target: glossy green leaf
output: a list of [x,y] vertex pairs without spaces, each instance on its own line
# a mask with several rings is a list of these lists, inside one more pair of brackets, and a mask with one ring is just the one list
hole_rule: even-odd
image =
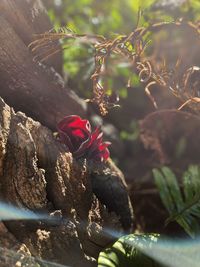
[[122,237],[115,242],[111,247],[106,249],[100,253],[98,260],[98,267],[144,267],[142,266],[149,267],[161,267],[162,265],[156,262],[144,253],[142,253],[146,251],[148,255],[150,254],[154,244],[158,242],[160,236],[156,234],[140,235],[134,234]]
[[169,217],[166,221],[166,225],[172,221],[176,221],[190,236],[194,238],[200,231],[200,226],[199,222],[200,214],[200,171],[199,166],[191,165],[186,172],[185,171],[182,178],[183,190],[183,196],[180,187],[181,181],[178,182],[178,180],[174,173],[167,167],[162,167],[161,170],[155,169],[154,168],[153,172],[155,183],[159,191],[160,196],[163,203],[165,207],[169,213]]

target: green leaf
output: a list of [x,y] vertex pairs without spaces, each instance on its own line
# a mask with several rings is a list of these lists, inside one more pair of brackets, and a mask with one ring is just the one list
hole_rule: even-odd
[[176,204],[178,210],[180,210],[183,205],[183,201],[180,189],[175,175],[168,167],[164,167],[163,166],[162,171],[165,177],[167,185],[169,189],[171,195],[173,199],[175,204]]
[[183,175],[183,189],[186,202],[187,201],[188,201],[194,197],[194,193],[193,186],[191,179],[191,174],[188,169]]
[[199,166],[191,165],[188,170],[184,172],[182,179],[183,185],[183,192],[184,198],[183,198],[177,177],[175,175],[168,167],[162,167],[161,170],[155,169],[154,168],[153,172],[155,183],[159,191],[160,196],[163,203],[165,207],[169,213],[169,216],[165,223],[165,225],[175,220],[190,236],[194,238],[200,231],[200,226],[199,222],[200,214],[200,170]]
[[100,253],[98,260],[98,267],[141,267],[161,267],[161,265],[142,252],[145,251],[152,251],[152,245],[157,243],[160,237],[158,234],[140,235],[133,234],[126,236],[122,237],[115,242],[111,247],[106,249]]
[[169,213],[173,213],[175,210],[174,203],[172,198],[168,187],[165,179],[162,173],[157,169],[153,169],[153,174],[156,185],[159,191],[160,196],[162,201],[164,205],[168,211]]

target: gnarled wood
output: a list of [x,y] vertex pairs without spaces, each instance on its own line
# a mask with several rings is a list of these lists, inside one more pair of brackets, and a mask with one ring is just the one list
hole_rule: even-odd
[[[1,14],[9,23],[13,28],[16,33],[24,43],[27,47],[34,39],[36,33],[43,33],[52,29],[52,25],[50,21],[46,11],[41,0],[22,0],[24,1],[18,0],[0,0],[0,8]],[[57,53],[57,55],[50,57],[45,63],[49,66],[53,66],[61,75],[62,71],[62,53]]]
[[113,238],[104,234],[104,232],[108,227],[116,231],[122,230],[119,220],[115,214],[109,215],[105,209],[93,195],[90,178],[88,171],[88,165],[86,161],[74,161],[72,157],[71,153],[67,152],[65,147],[57,141],[50,130],[40,124],[27,117],[21,112],[15,113],[0,97],[0,167],[0,195],[2,201],[12,204],[20,209],[31,210],[38,214],[59,214],[60,219],[52,222],[49,217],[44,221],[39,217],[37,222],[13,221],[4,222],[6,226],[19,242],[27,247],[33,257],[39,257],[64,264],[69,264],[72,266],[89,266],[90,262],[84,256],[85,251],[90,256],[97,256],[102,247],[109,243]]
[[15,108],[16,111],[20,110],[52,129],[55,130],[58,121],[67,115],[74,114],[84,115],[86,105],[83,100],[79,99],[72,91],[64,87],[62,79],[58,74],[53,71],[40,66],[36,63],[34,63],[29,50],[15,32],[9,23],[1,16],[0,19],[0,80],[1,78],[0,94],[8,104]]
[[[33,61],[33,56],[27,46],[32,39],[32,33],[48,30],[50,25],[40,0],[24,0],[20,1],[8,0],[2,0],[0,6],[0,96],[0,121],[0,199],[21,209],[34,211],[38,216],[42,213],[48,215],[45,220],[40,218],[37,222],[29,221],[5,221],[4,225],[19,246],[25,247],[29,254],[34,257],[29,259],[34,264],[38,257],[70,266],[94,266],[91,257],[97,257],[100,250],[114,239],[105,232],[108,228],[118,232],[122,231],[122,227],[116,214],[107,212],[105,208],[93,194],[90,174],[97,173],[100,178],[106,172],[113,171],[118,177],[118,170],[111,161],[101,167],[98,171],[85,160],[76,161],[63,145],[58,142],[52,132],[56,130],[57,122],[67,115],[76,114],[84,116],[86,112],[86,104],[72,91],[65,87],[62,79],[54,70]],[[121,172],[112,190],[117,190],[117,184],[122,182]],[[123,210],[118,211],[116,206],[115,212],[124,216]],[[123,189],[128,200],[125,184]],[[10,249],[10,240],[5,248]],[[103,180],[102,189],[107,184]],[[49,62],[50,65],[55,67],[54,63]],[[16,114],[11,107],[15,108]],[[7,263],[6,267],[12,265]]]

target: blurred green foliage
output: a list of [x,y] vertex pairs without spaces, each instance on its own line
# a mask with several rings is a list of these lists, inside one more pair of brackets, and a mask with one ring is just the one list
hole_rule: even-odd
[[[109,1],[103,0],[43,0],[47,7],[51,21],[53,22],[55,28],[66,27],[77,33],[82,33],[103,35],[108,38],[114,38],[118,35],[128,34],[137,26],[138,18],[138,10],[142,9],[142,15],[139,22],[139,26],[146,26],[159,21],[172,21],[181,18],[188,20],[197,21],[200,17],[200,1],[198,0],[136,0],[111,0]],[[110,119],[120,131],[125,130],[121,135],[122,139],[132,139],[132,127],[130,121],[135,120],[142,117],[150,111],[148,104],[150,104],[148,99],[144,95],[143,91],[145,86],[140,83],[138,76],[134,72],[128,61],[123,60],[118,57],[114,58],[111,57],[106,65],[106,74],[103,78],[103,83],[107,93],[110,94],[114,91],[120,96],[120,103],[123,108],[118,111],[116,116],[123,113],[124,124],[120,118],[117,124],[112,113],[106,118]],[[94,71],[94,55],[95,51],[94,47],[86,43],[75,40],[71,40],[66,43],[63,41],[63,68],[64,78],[71,88],[76,91],[78,95],[85,99],[92,98],[92,82],[90,78]],[[156,43],[161,43],[159,38],[163,39],[161,46],[165,44],[167,48],[169,40],[168,35],[164,32],[160,32]],[[172,53],[172,49],[166,49],[166,53],[170,52],[170,60],[177,60],[176,53],[176,48]],[[147,53],[153,54],[154,48],[155,40],[153,40],[148,47]],[[177,36],[177,32],[171,32],[171,39],[176,40]],[[183,144],[181,142],[179,151]],[[151,36],[148,37],[151,41]]]
[[[49,10],[49,15],[56,29],[64,25],[77,33],[92,33],[109,37],[113,37],[117,34],[126,34],[133,30],[137,22],[137,15],[139,7],[144,8],[148,7],[156,0],[136,1],[125,0],[125,1],[113,0],[107,1],[103,0],[75,0],[73,1],[69,0],[57,1],[51,1],[51,5],[48,4]],[[91,96],[92,88],[90,77],[94,70],[94,63],[93,59],[94,51],[89,45],[73,43],[68,45],[64,51],[64,72],[71,87],[75,88],[82,97],[87,98]],[[114,89],[118,92],[121,98],[126,98],[128,94],[126,86],[127,81],[131,75],[129,69],[126,65],[118,64],[115,69],[109,69],[110,74],[107,78],[106,83],[108,93]],[[134,76],[133,80],[137,80]]]
[[[51,20],[56,28],[65,26],[78,33],[91,33],[105,36],[106,37],[113,37],[117,34],[127,34],[133,30],[136,26],[138,18],[138,10],[142,9],[142,15],[139,24],[144,26],[157,21],[170,21],[181,17],[192,20],[196,20],[200,18],[200,0],[180,0],[174,1],[158,0],[111,0],[109,1],[103,0],[45,0]],[[94,49],[89,46],[90,45],[77,43],[73,41],[70,46],[69,42],[64,52],[64,71],[66,79],[71,87],[73,87],[83,98],[87,98],[91,96],[92,88],[90,77],[94,70],[94,59],[93,61]],[[139,82],[136,77],[132,76],[129,66],[120,62],[114,63],[109,66],[107,71],[106,86],[108,93],[114,90],[118,93],[121,98],[128,98],[128,92],[126,87],[128,79],[131,78],[131,84],[134,88],[139,86]]]
[[137,140],[139,137],[139,126],[137,121],[135,120],[133,120],[130,125],[130,131],[127,131],[123,130],[120,132],[120,136],[122,140],[124,140],[137,141]]
[[200,231],[199,221],[200,215],[200,167],[196,165],[189,165],[188,170],[183,173],[181,187],[179,180],[171,169],[165,166],[159,169],[154,169],[153,173],[156,185],[159,191],[160,197],[165,207],[169,213],[170,217],[166,220],[166,224],[175,221],[192,237],[199,235]]
[[[56,28],[64,26],[77,33],[97,34],[110,38],[129,33],[137,26],[138,16],[138,10],[142,9],[142,15],[138,25],[142,26],[147,26],[153,23],[163,21],[173,21],[180,18],[191,21],[196,21],[200,20],[200,0],[194,0],[115,0],[45,0],[51,20]],[[112,122],[119,130],[121,140],[128,143],[128,148],[134,151],[139,134],[138,120],[149,112],[144,96],[144,91],[140,84],[139,79],[131,70],[129,62],[122,62],[116,58],[112,59],[108,67],[106,64],[106,75],[104,81],[107,92],[111,94],[113,90],[118,93],[123,103],[123,109],[116,110],[114,116],[111,115]],[[196,177],[197,167],[192,166],[184,174],[182,179],[184,194],[174,173],[168,168],[154,169],[153,172],[156,184],[158,188],[160,196],[165,207],[169,213],[169,222],[174,220],[180,224],[190,236],[194,237],[196,233],[200,231],[197,221],[200,215],[199,200],[199,187],[195,188],[197,181]],[[84,98],[90,98],[92,95],[92,85],[90,77],[94,71],[94,48],[88,44],[72,40],[62,47],[65,48],[63,52],[64,64],[63,68],[66,81],[78,94]],[[135,247],[127,256],[127,252],[122,245],[125,243],[123,237],[122,240],[118,240],[114,245],[101,253],[99,260],[99,266],[132,266],[133,261],[141,260],[143,264],[135,266],[148,266],[144,265],[144,255],[139,254]],[[170,45],[164,43],[173,41],[177,43],[177,32],[172,32],[170,41],[167,33],[162,32],[159,37],[162,36],[163,42],[167,47],[166,51],[171,53],[169,59],[177,60],[174,55]],[[182,137],[176,146],[176,158],[180,159],[185,150],[185,141]],[[150,261],[149,266],[152,266],[152,261],[147,257],[145,260]],[[148,48],[153,50],[154,41]],[[131,157],[134,153],[126,155],[126,157]],[[130,143],[134,144],[134,149],[131,147]]]

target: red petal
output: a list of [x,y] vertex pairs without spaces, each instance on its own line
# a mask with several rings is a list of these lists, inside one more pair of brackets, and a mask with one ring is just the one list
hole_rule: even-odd
[[[73,115],[66,117],[58,123],[58,130],[60,134],[62,140],[69,148],[72,153],[77,150],[78,150],[80,146],[88,140],[91,134],[91,126],[88,120],[82,120],[79,116]],[[64,134],[67,135],[68,138],[65,138]]]
[[91,149],[90,147],[91,151],[93,150],[100,145],[101,142],[102,144],[102,138],[103,134],[104,133],[100,132],[100,128],[97,127],[93,133],[91,135],[91,142],[90,140]]
[[80,157],[84,156],[90,159],[98,161],[102,161],[107,160],[110,155],[108,148],[107,148],[110,144],[110,142],[103,142],[102,139],[103,134],[100,130],[100,128],[96,128],[94,132],[91,133],[91,126],[88,120],[82,120],[79,116],[75,115],[71,115],[66,117],[58,123],[58,129],[61,141],[67,145],[70,151],[73,153],[74,157]]
[[103,153],[100,153],[101,161],[105,161],[110,157],[110,153],[108,149],[106,147],[106,149],[101,152]]
[[98,147],[98,150],[101,151],[105,150],[110,144],[111,146],[111,143],[109,142],[103,142],[105,143],[101,143]]
[[73,115],[66,117],[58,123],[58,130],[67,131],[70,129],[82,129],[82,130],[87,132],[88,134],[91,133],[91,126],[88,120],[82,120],[79,116]]
[[64,131],[68,129],[68,127],[69,123],[70,123],[75,120],[80,118],[81,117],[74,115],[70,115],[72,116],[67,116],[62,119],[58,124],[57,128],[59,129],[57,130],[61,130]]
[[107,160],[110,155],[109,150],[106,148],[112,143],[108,142],[103,143],[99,144],[99,146],[94,147],[93,150],[89,149],[88,157],[91,159],[93,159],[97,161],[101,161],[101,162],[105,160]]
[[81,129],[75,129],[71,131],[71,133],[73,136],[83,138],[81,139],[85,138],[86,135],[85,134],[83,130]]
[[74,121],[69,123],[68,126],[68,127],[76,129],[78,128],[83,130],[89,133],[91,133],[91,128],[90,124],[88,120],[76,120]]

